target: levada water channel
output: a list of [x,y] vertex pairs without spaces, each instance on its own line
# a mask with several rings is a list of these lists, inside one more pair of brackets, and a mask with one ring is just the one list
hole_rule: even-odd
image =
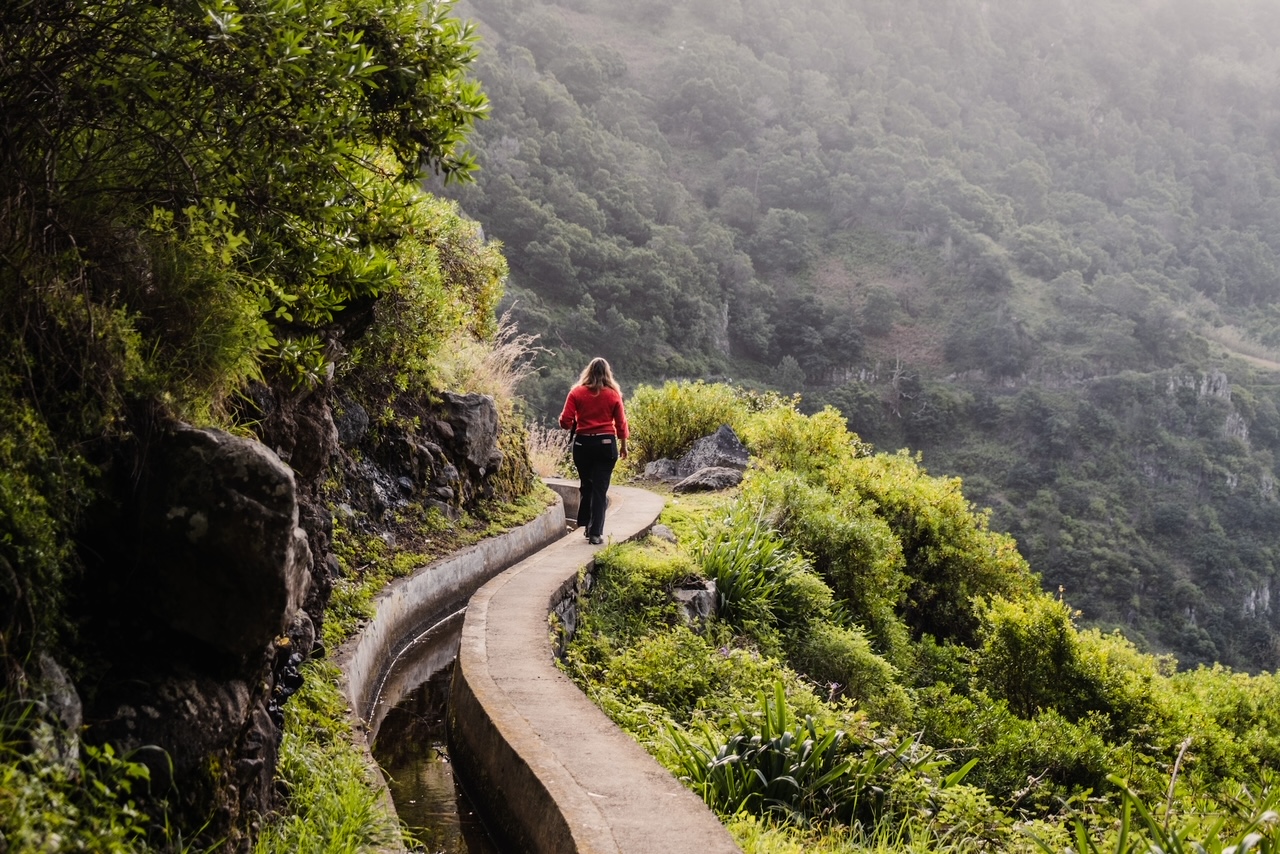
[[378,693],[370,723],[373,755],[386,775],[395,807],[419,850],[436,854],[500,854],[454,777],[446,746],[446,720],[451,678],[458,649],[464,611],[459,611],[426,630],[396,657]]

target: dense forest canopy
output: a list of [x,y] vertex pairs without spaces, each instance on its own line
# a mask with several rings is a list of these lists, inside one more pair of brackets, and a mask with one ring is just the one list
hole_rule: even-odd
[[1271,670],[1277,661],[1275,453],[1280,449],[1280,305],[1280,196],[1275,139],[1280,127],[1280,8],[1265,1],[898,3],[566,0],[561,4],[472,0],[486,48],[478,67],[494,110],[476,136],[480,178],[455,195],[506,248],[512,271],[508,299],[522,327],[550,349],[542,377],[526,388],[535,411],[550,412],[585,355],[604,354],[631,380],[713,375],[803,393],[807,406],[837,405],[862,437],[885,449],[917,448],[932,470],[963,475],[968,497],[994,509],[993,525],[1014,533],[1035,570],[1097,626],[1122,628],[1144,648],[1173,652],[1184,665],[1212,661]]

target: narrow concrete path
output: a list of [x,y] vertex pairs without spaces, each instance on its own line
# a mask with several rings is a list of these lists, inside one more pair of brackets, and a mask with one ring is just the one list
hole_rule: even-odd
[[[575,531],[491,580],[472,597],[465,618],[450,699],[450,749],[455,771],[490,827],[510,850],[559,854],[575,852],[690,852],[716,854],[740,851],[714,813],[616,726],[555,666],[548,616],[567,598],[577,596],[580,572],[591,567],[597,546],[590,545]],[[638,488],[612,487],[605,541],[627,540],[646,534],[664,505],[661,497]]]

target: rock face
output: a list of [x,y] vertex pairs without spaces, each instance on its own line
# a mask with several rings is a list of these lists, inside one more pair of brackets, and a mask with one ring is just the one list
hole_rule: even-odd
[[492,397],[478,394],[461,395],[444,392],[440,407],[416,413],[422,428],[412,430],[396,425],[376,431],[353,429],[364,409],[353,401],[347,401],[338,423],[342,447],[354,453],[346,466],[346,484],[353,506],[358,505],[374,519],[416,501],[436,509],[448,518],[456,518],[464,507],[494,494],[493,479],[504,463],[505,455],[499,447],[499,413]]
[[453,438],[452,443],[473,479],[485,485],[482,490],[487,488],[488,478],[503,464],[504,454],[498,447],[499,424],[497,407],[493,398],[487,395],[473,394],[459,395],[447,392],[443,396],[448,425]]
[[[332,552],[333,506],[341,509],[344,526],[390,537],[397,510],[415,501],[453,518],[494,492],[494,475],[503,466],[497,406],[489,396],[444,394],[440,404],[410,403],[394,424],[373,423],[368,411],[381,409],[328,386],[300,392],[257,386],[247,393],[245,420],[255,424],[260,441],[170,422],[157,422],[140,413],[134,438],[103,450],[104,485],[77,544],[85,566],[84,589],[73,605],[84,677],[61,687],[55,666],[44,667],[50,687],[46,704],[65,698],[68,727],[93,743],[109,743],[150,767],[154,790],[171,799],[178,820],[224,851],[246,852],[252,848],[252,825],[276,806],[274,777],[285,704],[302,683],[301,666],[315,653],[326,605],[341,566]],[[13,605],[2,596],[12,571],[0,560],[0,613]],[[77,698],[84,697],[82,728],[78,722]]]
[[695,441],[688,452],[678,460],[657,460],[646,465],[645,476],[654,479],[677,483],[706,468],[722,468],[745,471],[749,462],[749,453],[730,426],[722,425],[715,433]]
[[745,471],[749,462],[748,451],[729,425],[722,425],[713,435],[695,441],[688,452],[680,459],[677,471],[683,478],[703,468],[712,467],[730,468]]
[[681,621],[686,625],[698,629],[706,625],[718,612],[718,593],[715,581],[707,580],[675,588],[671,593],[672,598],[676,604]]
[[677,493],[684,493],[708,491],[717,491],[730,488],[739,485],[743,478],[743,472],[733,468],[714,466],[709,466],[696,471],[676,484],[672,490]]
[[178,425],[152,450],[154,463],[139,507],[141,548],[146,583],[140,587],[153,614],[174,629],[236,656],[264,649],[293,620],[308,590],[311,556],[306,534],[300,527],[294,474],[274,453],[260,443],[212,430]]

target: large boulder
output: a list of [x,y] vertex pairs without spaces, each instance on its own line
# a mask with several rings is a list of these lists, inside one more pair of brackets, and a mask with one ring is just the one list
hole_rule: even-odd
[[673,488],[674,493],[683,493],[709,491],[718,491],[731,488],[740,484],[743,478],[743,472],[734,468],[715,466],[708,466],[697,471],[677,483]]
[[749,462],[749,455],[747,450],[729,425],[722,425],[714,434],[696,440],[685,455],[678,462],[677,473],[682,477],[686,477],[702,469],[710,467],[729,468],[745,472]]
[[472,472],[482,478],[492,474],[502,463],[505,454],[498,448],[499,429],[499,418],[496,404],[492,396],[477,394],[459,394],[444,392],[442,396],[448,430],[452,443]]
[[749,463],[749,453],[729,425],[722,425],[715,433],[696,440],[691,446],[689,451],[678,460],[660,459],[645,465],[645,476],[651,479],[677,483],[706,468],[724,468],[745,471]]
[[232,654],[245,655],[263,650],[291,624],[308,590],[310,551],[306,534],[299,526],[299,511],[293,472],[266,445],[217,430],[176,425],[152,447],[139,513],[143,582],[136,587],[152,614],[171,628]]

